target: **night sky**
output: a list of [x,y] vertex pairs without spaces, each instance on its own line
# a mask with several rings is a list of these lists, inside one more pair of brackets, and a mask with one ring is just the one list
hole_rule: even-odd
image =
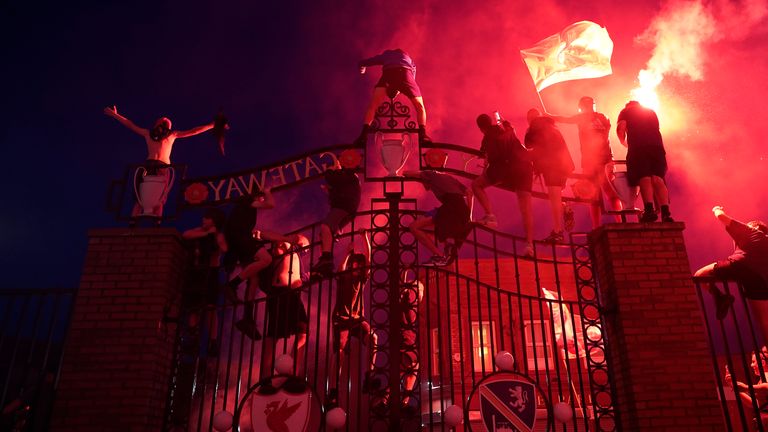
[[[396,46],[405,49],[415,59],[428,113],[429,133],[435,141],[479,147],[480,134],[473,122],[478,113],[500,110],[523,136],[526,110],[540,103],[519,51],[579,20],[592,20],[606,27],[614,42],[613,76],[561,83],[542,90],[541,97],[548,111],[563,115],[574,114],[579,96],[591,95],[614,124],[641,70],[648,67],[665,74],[657,90],[663,106],[659,111],[670,167],[668,178],[673,216],[686,223],[686,239],[693,269],[730,253],[730,241],[709,210],[717,203],[738,219],[768,218],[768,151],[764,141],[768,133],[768,59],[768,1],[545,1],[536,2],[402,1],[196,2],[192,1],[72,2],[43,3],[13,0],[0,3],[0,43],[3,57],[0,140],[5,170],[0,230],[2,288],[76,287],[83,262],[88,228],[120,226],[104,209],[109,182],[120,177],[127,164],[142,161],[147,154],[143,140],[101,113],[104,106],[117,105],[119,112],[145,128],[161,115],[169,116],[179,130],[209,122],[221,106],[231,121],[226,157],[219,156],[210,134],[177,141],[172,160],[189,166],[188,177],[221,174],[270,163],[317,147],[350,142],[359,132],[362,115],[380,69],[359,76],[356,61]],[[283,199],[293,209],[324,211],[321,195],[316,199]],[[575,126],[561,125],[578,167],[579,155]],[[515,207],[501,225],[503,230],[521,232]],[[179,229],[190,228],[200,217],[193,212],[178,222]],[[626,155],[612,131],[612,145],[617,159]],[[547,223],[536,225],[536,237],[544,237],[550,228]],[[546,203],[536,203],[536,211],[548,217]],[[588,227],[585,209],[580,226]],[[491,195],[499,203],[501,192]]]

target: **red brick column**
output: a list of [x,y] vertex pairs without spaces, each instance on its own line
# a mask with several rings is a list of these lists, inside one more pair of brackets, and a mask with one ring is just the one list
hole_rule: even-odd
[[168,390],[175,326],[162,324],[165,305],[177,305],[185,254],[176,229],[158,228],[154,229],[98,229],[89,231],[89,244],[65,351],[51,428],[56,431],[161,431]]
[[594,231],[590,237],[601,298],[606,309],[605,330],[608,340],[607,348],[614,377],[615,389],[613,400],[620,417],[619,431],[721,431],[726,429],[717,394],[703,319],[696,296],[682,233],[684,223],[628,224],[607,224]]

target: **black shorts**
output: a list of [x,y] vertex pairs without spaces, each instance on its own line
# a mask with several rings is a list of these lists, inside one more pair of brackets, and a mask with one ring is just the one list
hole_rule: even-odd
[[627,158],[627,178],[630,186],[638,186],[641,178],[653,176],[664,178],[667,171],[667,163],[664,149],[661,147],[652,147],[648,148],[642,148],[628,153]]
[[463,242],[466,238],[471,229],[470,224],[470,211],[463,196],[456,194],[450,194],[443,198],[444,204],[437,209],[433,219],[435,226],[435,235],[438,241],[444,241],[448,238],[452,238]]
[[384,87],[389,97],[394,98],[399,91],[409,98],[420,97],[421,93],[417,83],[416,83],[414,74],[409,69],[401,67],[392,67],[383,69],[381,77],[374,87]]
[[485,169],[485,174],[491,184],[495,186],[500,186],[516,192],[528,192],[532,191],[533,169],[530,164],[503,164],[489,163],[489,166]]
[[343,209],[332,207],[326,217],[322,222],[324,224],[330,228],[332,234],[336,235],[354,219],[354,215]]
[[717,278],[735,280],[741,283],[744,289],[744,294],[746,298],[753,300],[768,300],[768,286],[763,278],[752,270],[747,267],[743,262],[727,260],[718,261],[714,266],[713,273]]
[[544,182],[547,187],[553,186],[557,187],[561,187],[561,188],[565,186],[568,175],[560,172],[543,172],[542,175],[544,179]]
[[301,297],[302,293],[300,288],[274,287],[264,287],[261,289],[267,293],[266,306],[266,325],[265,336],[276,338],[287,338],[291,336],[306,333],[307,329],[308,319],[305,306]]

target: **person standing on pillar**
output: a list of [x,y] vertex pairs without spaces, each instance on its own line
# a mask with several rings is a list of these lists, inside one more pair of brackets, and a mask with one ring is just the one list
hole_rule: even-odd
[[336,160],[334,166],[324,172],[324,176],[326,184],[321,186],[328,194],[330,210],[320,226],[321,248],[321,255],[317,262],[311,269],[311,274],[323,277],[330,277],[334,270],[334,265],[332,252],[333,236],[338,234],[341,230],[353,220],[358,209],[361,198],[361,186],[359,178],[353,169],[342,167],[340,161]]
[[419,142],[426,142],[432,141],[426,133],[426,112],[423,99],[418,85],[415,80],[416,72],[416,65],[410,56],[403,49],[386,50],[380,54],[360,61],[358,65],[360,69],[361,75],[365,73],[367,66],[382,65],[382,73],[381,77],[374,87],[373,95],[364,117],[363,128],[359,137],[353,142],[357,145],[363,146],[367,139],[367,134],[373,121],[376,110],[386,97],[394,98],[401,92],[408,97],[415,108],[419,130]]
[[621,210],[621,201],[609,183],[608,177],[609,173],[613,173],[613,158],[609,141],[609,133],[611,126],[610,120],[603,114],[595,111],[595,104],[594,99],[588,96],[583,96],[579,101],[578,105],[579,113],[569,117],[546,114],[559,123],[576,124],[578,128],[581,156],[581,164],[583,173],[589,182],[593,185],[598,203],[591,204],[590,209],[593,228],[599,227],[601,220],[600,189],[606,195],[612,210],[617,211]]
[[[113,118],[130,130],[144,138],[147,146],[147,158],[143,164],[147,175],[157,175],[165,177],[170,182],[170,176],[168,169],[171,163],[170,156],[176,139],[194,136],[214,128],[215,121],[184,131],[178,131],[172,130],[172,121],[166,117],[158,118],[151,129],[141,128],[127,118],[118,113],[116,106],[103,108],[104,114]],[[164,202],[160,202],[153,210],[153,214],[158,218],[162,216],[162,209]],[[135,203],[131,216],[136,218],[141,212],[141,205]]]
[[[726,231],[734,241],[735,248],[733,253],[725,259],[705,266],[696,271],[694,277],[714,277],[724,279],[735,280],[741,284],[744,290],[744,295],[748,300],[760,327],[764,338],[768,338],[768,227],[764,222],[757,220],[744,223],[734,219],[726,213],[722,206],[715,206],[712,210],[714,215],[725,227]],[[725,318],[733,301],[733,296],[721,292],[713,283],[710,287],[710,292],[715,298],[717,319]]]
[[639,186],[641,196],[644,203],[644,210],[639,218],[639,222],[655,222],[658,218],[657,211],[654,207],[654,200],[660,208],[662,222],[673,222],[669,207],[669,194],[664,178],[667,171],[666,155],[660,130],[658,117],[654,111],[642,106],[638,101],[629,101],[619,115],[616,132],[622,145],[627,146],[627,178],[630,186]]
[[534,169],[543,176],[548,193],[553,220],[553,230],[543,241],[558,243],[564,241],[562,190],[565,186],[567,178],[573,171],[575,167],[564,139],[552,118],[542,116],[538,110],[534,108],[528,111],[527,118],[529,126],[524,138],[525,146],[530,150],[533,161]]
[[500,186],[516,192],[523,223],[526,240],[525,256],[533,256],[533,223],[531,195],[533,170],[529,153],[522,145],[516,135],[514,129],[508,121],[494,122],[488,114],[480,114],[476,120],[477,125],[483,134],[480,151],[485,154],[487,165],[483,173],[474,180],[471,187],[476,198],[485,211],[485,215],[478,223],[493,228],[498,227],[498,222],[485,189],[492,186]]

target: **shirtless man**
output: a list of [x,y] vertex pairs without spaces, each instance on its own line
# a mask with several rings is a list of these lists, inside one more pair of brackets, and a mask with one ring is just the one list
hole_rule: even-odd
[[[169,173],[167,169],[171,163],[170,157],[175,139],[190,137],[208,131],[214,127],[214,121],[185,131],[176,131],[171,129],[172,125],[171,120],[166,117],[158,118],[151,129],[140,128],[130,120],[118,113],[116,106],[104,108],[103,112],[108,116],[114,118],[124,126],[144,138],[147,145],[147,158],[143,165],[146,170],[146,175],[157,175],[169,178]],[[159,218],[162,214],[163,201],[153,209],[153,215]],[[132,211],[132,217],[139,215],[141,210],[137,202]]]

